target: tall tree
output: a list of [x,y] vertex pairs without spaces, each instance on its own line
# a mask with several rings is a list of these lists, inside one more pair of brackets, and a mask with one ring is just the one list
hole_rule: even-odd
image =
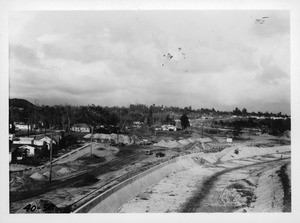
[[183,114],[180,119],[181,121],[181,125],[183,129],[185,129],[189,126],[190,126],[189,120],[186,114]]
[[248,109],[244,108],[242,110],[242,115],[245,116],[248,114],[247,110]]
[[233,123],[233,137],[236,138],[237,138],[241,135],[242,131],[242,123],[239,121],[237,121]]

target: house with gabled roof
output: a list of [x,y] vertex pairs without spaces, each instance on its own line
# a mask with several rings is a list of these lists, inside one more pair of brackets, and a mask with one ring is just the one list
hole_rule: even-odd
[[71,131],[76,132],[90,132],[91,130],[91,128],[88,124],[84,123],[76,123],[78,124],[74,124],[71,128]]

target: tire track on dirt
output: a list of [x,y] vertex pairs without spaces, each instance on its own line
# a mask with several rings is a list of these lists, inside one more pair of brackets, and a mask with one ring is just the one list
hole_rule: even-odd
[[[205,179],[200,188],[200,190],[196,191],[194,196],[188,200],[185,204],[183,204],[179,211],[185,213],[194,212],[200,207],[201,207],[203,200],[210,194],[214,184],[216,183],[220,176],[233,171],[242,169],[255,166],[259,166],[268,164],[272,163],[276,163],[281,161],[285,161],[291,158],[281,158],[275,160],[262,162],[260,163],[256,163],[243,166],[240,166],[228,169],[223,170],[213,174],[213,175]],[[287,201],[285,202],[288,202],[288,194],[287,197]],[[275,164],[278,165],[280,164]],[[285,179],[284,182],[286,181]]]

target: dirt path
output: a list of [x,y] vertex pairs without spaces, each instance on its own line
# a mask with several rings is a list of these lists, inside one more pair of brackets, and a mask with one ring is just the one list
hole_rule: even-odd
[[[270,192],[263,201],[250,208],[251,204],[255,201],[257,196],[259,196],[255,189],[259,186],[259,178],[267,173],[272,178],[276,177],[274,173],[281,167],[290,161],[285,160],[279,160],[269,161],[228,169],[218,172],[205,180],[198,191],[196,191],[194,196],[186,202],[180,212],[233,212],[245,207],[249,209],[243,209],[242,211],[247,212],[251,211],[255,208],[254,212],[258,212],[258,210],[272,212],[279,212],[283,211],[283,207],[282,203],[283,199],[283,194],[278,190],[281,190],[280,183],[273,179],[271,180],[275,185],[263,185],[267,186]],[[262,210],[261,208],[262,203],[266,207]]]

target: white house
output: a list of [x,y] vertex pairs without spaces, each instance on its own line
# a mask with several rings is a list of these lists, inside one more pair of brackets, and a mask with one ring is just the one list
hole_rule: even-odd
[[77,123],[79,124],[75,124],[71,127],[71,131],[76,132],[90,132],[90,126],[88,124],[84,123]]
[[33,147],[28,145],[24,145],[18,148],[25,149],[29,152],[26,154],[30,157],[34,156],[35,152],[35,147]]
[[24,131],[29,129],[29,125],[22,123],[15,123],[15,129],[17,130]]
[[141,122],[136,121],[134,122],[133,123],[132,127],[137,128],[141,128],[142,124]]
[[14,139],[13,144],[20,144],[25,145],[23,144],[29,145],[33,144],[34,138],[26,137],[20,137],[19,140],[15,140]]
[[9,140],[13,141],[15,138],[15,134],[9,134]]
[[167,131],[177,131],[177,130],[176,126],[170,125],[162,125],[162,130]]
[[226,139],[227,143],[232,143],[233,141],[233,139],[232,138],[228,138]]
[[[43,137],[42,139],[36,140],[33,141],[33,145],[39,146],[43,146],[44,144],[44,142],[46,142],[49,150],[50,148],[50,146],[51,138],[50,138],[47,136]],[[56,143],[53,139],[52,142],[53,144],[57,144]]]
[[[49,145],[51,141],[51,138],[47,136],[44,136],[46,137],[42,137],[44,138],[37,140],[43,142],[47,142]],[[52,142],[53,144],[57,144],[56,143],[53,139]]]
[[15,130],[18,131],[27,131],[32,129],[33,127],[34,129],[34,125],[31,126],[31,125],[26,124],[22,122],[16,122],[14,123],[15,127]]

